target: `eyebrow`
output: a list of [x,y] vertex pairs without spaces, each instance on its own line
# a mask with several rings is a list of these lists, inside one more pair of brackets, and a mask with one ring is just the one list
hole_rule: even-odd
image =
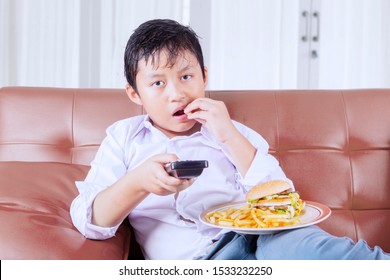
[[159,78],[165,76],[163,74],[155,73],[151,74],[147,74],[146,77],[150,79],[152,79]]
[[[152,79],[159,78],[164,76],[164,74],[161,74],[156,71],[156,73],[151,73],[147,75],[147,78]],[[189,70],[193,69],[195,67],[192,65],[186,65],[186,66],[178,70],[178,73],[182,73]]]

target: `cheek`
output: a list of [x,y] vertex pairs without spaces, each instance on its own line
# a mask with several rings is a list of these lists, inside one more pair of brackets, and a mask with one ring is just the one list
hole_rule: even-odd
[[151,98],[153,99],[144,100],[144,107],[145,111],[149,114],[153,114],[155,116],[164,118],[163,117],[165,116],[167,109],[166,103],[162,101],[158,98]]
[[194,88],[191,92],[191,94],[194,99],[197,98],[205,97],[205,87],[200,85],[198,87]]

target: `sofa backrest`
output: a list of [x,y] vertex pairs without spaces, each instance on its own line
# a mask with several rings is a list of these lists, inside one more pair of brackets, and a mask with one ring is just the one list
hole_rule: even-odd
[[328,220],[322,223],[321,227],[338,236],[350,236],[353,240],[364,239],[371,245],[380,245],[389,252],[390,248],[389,238],[390,234],[390,89],[359,90],[306,90],[231,92],[224,91],[210,92],[210,97],[224,101],[228,108],[232,118],[245,124],[259,132],[269,143],[271,153],[277,157],[284,171],[292,180],[304,199],[323,203],[332,208],[332,215]]
[[[361,238],[366,239],[370,245],[380,245],[390,252],[390,158],[390,89],[372,89],[368,90],[328,90],[232,91],[209,91],[205,94],[214,99],[225,101],[232,118],[249,126],[261,134],[270,143],[270,151],[279,161],[287,176],[291,178],[304,199],[324,203],[332,208],[332,216],[320,226],[337,236],[349,236],[355,241]],[[124,91],[119,89],[84,89],[28,88],[9,87],[0,89],[0,161],[49,161],[89,165],[105,133],[105,129],[114,121],[143,113],[142,108],[129,101]]]
[[105,130],[109,125],[117,120],[141,114],[143,108],[130,102],[124,90],[116,89],[77,89],[55,88],[13,87],[0,88],[0,161],[30,161],[71,163],[89,165],[105,135]]

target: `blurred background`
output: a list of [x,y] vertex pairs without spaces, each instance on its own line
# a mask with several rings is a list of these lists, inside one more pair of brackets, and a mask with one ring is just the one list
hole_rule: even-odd
[[379,88],[390,87],[390,0],[0,0],[0,86],[39,86],[72,87],[124,88],[126,82],[123,73],[123,54],[126,43],[133,30],[146,20],[157,18],[171,18],[191,27],[200,35],[206,63],[209,69],[209,90],[225,89],[320,89]]

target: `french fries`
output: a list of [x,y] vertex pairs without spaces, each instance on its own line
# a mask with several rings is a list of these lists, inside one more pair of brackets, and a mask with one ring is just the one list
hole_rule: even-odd
[[273,213],[269,210],[264,210],[257,208],[253,208],[249,205],[246,205],[240,208],[229,208],[225,210],[221,211],[210,212],[206,214],[206,218],[210,223],[221,226],[237,227],[246,228],[267,228],[280,227],[292,225],[298,223],[299,221],[297,217],[290,218],[288,215],[282,215]]

